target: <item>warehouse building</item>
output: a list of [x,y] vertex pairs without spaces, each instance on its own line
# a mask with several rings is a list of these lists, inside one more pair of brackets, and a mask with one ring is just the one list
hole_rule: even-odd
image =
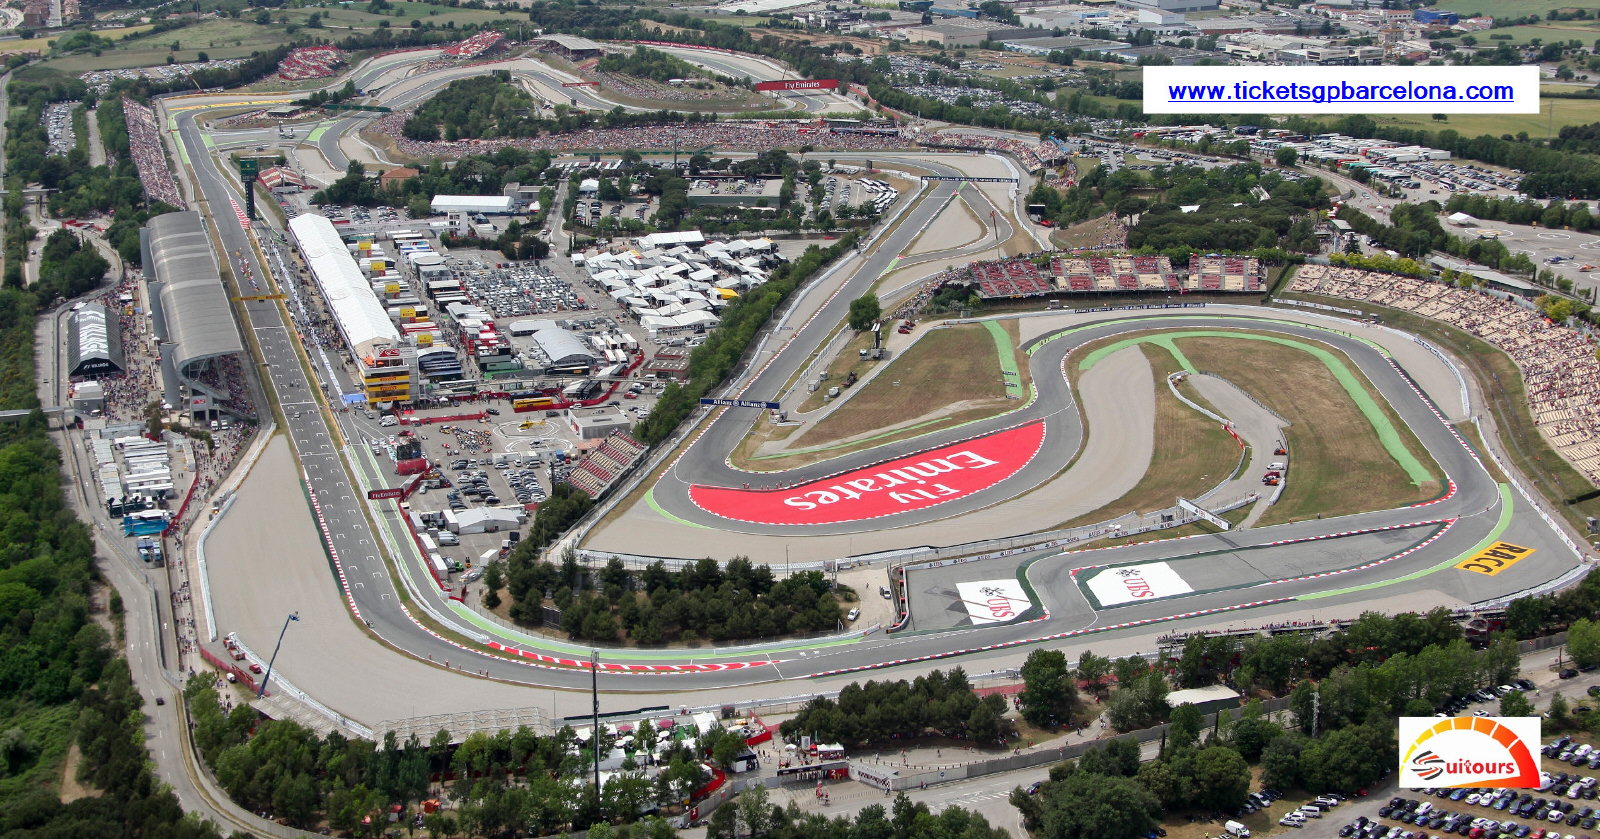
[[484,196],[462,195],[435,195],[431,202],[430,208],[434,214],[445,214],[455,212],[470,214],[508,214],[512,212],[513,199],[506,195],[488,195]]

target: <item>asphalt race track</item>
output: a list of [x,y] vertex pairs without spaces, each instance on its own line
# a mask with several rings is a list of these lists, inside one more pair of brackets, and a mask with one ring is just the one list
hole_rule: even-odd
[[[952,436],[900,442],[762,479],[792,488],[1008,429],[1033,445],[1033,456],[995,481],[870,522],[847,516],[816,524],[762,524],[714,516],[693,502],[690,486],[741,492],[752,478],[725,461],[748,428],[749,415],[726,411],[708,421],[655,489],[655,501],[672,515],[718,531],[784,538],[896,528],[917,546],[916,526],[995,505],[1056,477],[1086,439],[1077,406],[1060,372],[1063,356],[1089,341],[1159,328],[1247,328],[1329,346],[1347,353],[1429,450],[1454,486],[1453,495],[1428,505],[1127,547],[1062,553],[1060,549],[912,572],[913,622],[904,633],[871,632],[726,650],[631,650],[608,655],[600,686],[605,690],[674,692],[827,675],[957,655],[969,670],[1000,660],[1014,647],[1044,639],[1102,638],[1102,633],[1144,633],[1162,621],[1174,631],[1203,625],[1174,618],[1205,616],[1204,626],[1218,626],[1221,615],[1259,624],[1322,607],[1347,615],[1370,603],[1480,602],[1551,581],[1580,562],[1522,498],[1494,483],[1477,459],[1387,358],[1367,342],[1324,329],[1228,307],[1143,313],[1032,341],[1036,399],[1017,411],[965,427]],[[405,609],[373,524],[393,514],[364,508],[364,483],[347,472],[354,448],[316,406],[317,377],[309,376],[283,308],[277,301],[246,301],[247,323],[240,324],[262,348],[265,382],[284,404],[290,438],[339,564],[339,585],[353,611],[384,643],[417,658],[452,659],[507,683],[587,689],[590,674],[570,666],[582,658],[583,647],[479,629],[462,620],[433,586],[411,587],[412,607]],[[852,271],[834,271],[812,285],[833,290],[814,317],[765,340],[776,351],[730,389],[749,398],[768,398],[783,388],[844,318],[850,301],[895,267],[901,253],[956,192],[954,183],[934,182],[913,197],[901,223],[869,243]],[[192,176],[230,262],[237,250],[259,278],[269,276],[251,234],[236,221],[237,179],[216,167],[195,120],[198,109],[173,112]],[[1033,590],[1009,621],[972,627],[960,586],[1017,579],[1020,573]],[[1452,567],[1458,558],[1497,538],[1535,551],[1493,576]],[[896,160],[939,174],[959,174],[963,155],[883,154],[873,159]],[[331,164],[344,166],[337,138],[364,120],[339,120],[318,141]],[[1151,580],[1150,594],[1113,604],[1105,581]],[[431,76],[390,104],[402,104],[446,82]],[[455,634],[449,639],[417,619],[420,610]],[[489,653],[490,643],[516,653],[515,660]],[[980,451],[967,464],[1000,459]],[[1010,223],[1002,222],[999,241],[1011,237]],[[952,460],[977,441],[942,455]],[[363,80],[393,69],[373,67]]]

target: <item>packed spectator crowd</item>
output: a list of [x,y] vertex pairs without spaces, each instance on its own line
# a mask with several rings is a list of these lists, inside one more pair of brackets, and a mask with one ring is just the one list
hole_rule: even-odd
[[1014,139],[958,132],[924,133],[920,138],[921,143],[929,146],[993,150],[1009,154],[1016,158],[1031,172],[1064,160],[1066,155],[1058,146],[1048,141],[1030,143]]
[[1290,291],[1366,301],[1448,323],[1505,351],[1521,370],[1532,417],[1553,448],[1591,481],[1600,484],[1600,366],[1592,339],[1574,329],[1550,321],[1538,311],[1508,299],[1433,281],[1335,266],[1305,265],[1298,270]]
[[346,61],[344,53],[336,47],[325,45],[295,48],[279,64],[278,75],[281,79],[291,81],[331,77]]
[[557,152],[581,150],[610,151],[692,149],[708,147],[724,150],[764,150],[809,146],[822,150],[863,151],[907,149],[909,143],[902,137],[835,132],[802,123],[734,122],[590,129],[534,137],[441,141],[418,141],[405,138],[401,130],[410,115],[407,111],[386,115],[375,122],[373,128],[391,137],[402,154],[420,159],[435,157],[451,159],[471,154],[487,154],[509,147]]
[[150,108],[124,97],[122,101],[129,139],[130,151],[147,194],[151,200],[165,203],[179,209],[186,207],[163,152],[156,116]]

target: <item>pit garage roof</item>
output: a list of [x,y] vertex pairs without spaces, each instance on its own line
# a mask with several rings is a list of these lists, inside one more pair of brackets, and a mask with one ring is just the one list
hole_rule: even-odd
[[308,265],[341,331],[356,356],[368,356],[379,344],[394,345],[399,343],[400,335],[331,221],[324,217],[312,214],[302,214],[290,220],[288,226]]
[[70,376],[75,377],[95,377],[123,372],[126,368],[120,338],[120,324],[105,305],[97,303],[87,303],[79,307],[70,320],[68,344]]
[[589,344],[572,331],[555,327],[538,328],[531,335],[534,345],[549,359],[550,366],[559,366],[594,362],[596,356]]
[[165,340],[175,345],[172,357],[179,371],[195,361],[244,351],[229,299],[199,213],[195,210],[158,215],[149,222],[150,263],[160,284],[159,295],[166,331]]

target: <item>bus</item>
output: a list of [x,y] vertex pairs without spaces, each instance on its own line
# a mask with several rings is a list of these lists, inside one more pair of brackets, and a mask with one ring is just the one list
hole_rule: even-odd
[[168,521],[168,512],[164,510],[146,510],[125,515],[123,519],[124,536],[154,535],[162,533],[166,528]]
[[558,404],[558,400],[552,397],[545,396],[514,399],[512,403],[513,411],[519,413],[553,408]]
[[396,230],[389,233],[389,238],[393,241],[401,241],[411,239],[416,239],[422,237],[419,232],[412,230]]

